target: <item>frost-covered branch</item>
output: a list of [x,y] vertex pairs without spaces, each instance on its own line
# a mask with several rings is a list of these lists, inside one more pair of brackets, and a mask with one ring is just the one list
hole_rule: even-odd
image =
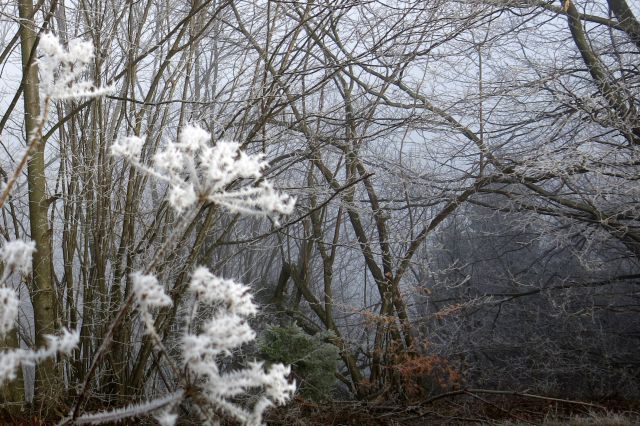
[[75,39],[71,40],[66,48],[62,44],[56,35],[49,33],[45,33],[40,36],[39,45],[39,52],[41,56],[38,61],[41,88],[46,100],[55,100],[74,99],[103,96],[111,92],[111,87],[97,87],[90,81],[83,79],[94,57],[94,48],[91,42]]
[[[42,139],[42,133],[48,118],[48,105],[50,101],[55,100],[100,96],[107,93],[109,89],[95,87],[93,83],[82,79],[93,57],[93,44],[79,40],[72,40],[67,48],[62,45],[57,37],[49,32],[40,36],[39,51],[41,57],[38,61],[41,86],[44,97],[44,108],[35,132],[31,134],[26,151],[16,166],[0,194],[0,207],[2,207],[18,177],[26,165],[31,154]],[[7,279],[14,273],[25,275],[31,274],[32,256],[36,249],[35,242],[15,241],[6,242],[0,251],[0,259],[4,267],[0,283],[0,338],[4,337],[14,328],[18,318],[19,304],[19,297],[16,291],[7,287]],[[46,336],[47,346],[36,350],[16,349],[0,352],[0,384],[5,381],[15,379],[18,368],[23,365],[34,365],[57,354],[69,354],[79,344],[79,332],[62,329],[60,336]]]
[[[77,417],[73,422],[78,425],[89,424],[94,424],[115,423],[128,418],[144,415],[155,411],[159,411],[156,418],[161,425],[174,424],[176,416],[164,411],[159,410],[179,404],[185,394],[182,390],[181,390],[147,401],[113,410],[95,413],[87,414]],[[64,419],[62,423],[72,419]]]
[[[207,404],[247,425],[261,425],[264,410],[272,405],[285,403],[295,392],[295,383],[288,382],[289,368],[277,363],[266,370],[261,362],[250,363],[247,368],[229,372],[222,372],[220,366],[221,357],[230,355],[234,349],[254,340],[256,336],[246,319],[257,312],[257,306],[253,303],[249,287],[231,280],[216,276],[205,267],[197,267],[192,274],[189,289],[194,298],[194,305],[181,338],[181,363],[195,383],[181,383],[191,389],[196,388]],[[139,170],[169,184],[168,203],[179,213],[192,208],[199,201],[213,202],[231,211],[245,214],[274,216],[291,213],[295,202],[293,198],[275,191],[269,182],[260,180],[266,164],[261,155],[251,156],[242,151],[238,143],[221,141],[211,146],[211,135],[200,127],[188,126],[181,131],[177,142],[170,142],[165,149],[154,155],[152,167],[142,164],[141,157],[144,140],[138,137],[120,138],[111,148],[112,155],[123,158]],[[155,276],[147,271],[131,274],[138,311],[147,331],[161,348],[164,356],[169,357],[154,326],[152,315],[154,309],[170,306],[172,302]],[[236,397],[249,393],[258,397],[251,408],[238,403]],[[195,324],[196,314],[201,307],[207,307],[208,317],[198,328]],[[238,181],[250,179],[255,185],[231,189]],[[168,412],[162,421],[168,425],[173,418]]]
[[[270,183],[265,180],[258,181],[262,176],[262,171],[267,165],[262,155],[250,155],[242,151],[238,142],[220,141],[211,146],[211,135],[200,127],[189,125],[181,131],[177,141],[169,142],[165,148],[154,155],[152,166],[143,165],[140,158],[144,141],[136,136],[120,138],[111,147],[112,155],[123,158],[140,170],[169,184],[168,199],[171,206],[179,213],[195,205],[197,201],[206,201],[215,203],[233,212],[257,216],[274,216],[291,214],[295,203],[295,198],[275,191]],[[255,182],[253,186],[235,187],[234,183],[241,180],[248,180]]]
[[40,36],[39,47],[39,52],[42,56],[38,61],[42,94],[44,95],[43,106],[43,112],[35,131],[30,137],[25,152],[0,193],[0,208],[4,205],[18,177],[26,165],[30,157],[42,140],[43,130],[48,118],[49,105],[50,101],[58,100],[86,98],[103,96],[111,91],[111,88],[96,87],[92,82],[82,79],[83,75],[88,71],[88,67],[94,56],[94,49],[91,43],[77,39],[70,41],[68,48],[63,47],[57,36],[51,33],[45,33]]
[[[146,331],[152,337],[156,347],[172,368],[177,380],[175,390],[151,401],[108,412],[79,415],[85,386],[71,417],[64,420],[79,424],[113,422],[128,417],[154,412],[158,421],[164,425],[173,424],[178,417],[172,412],[187,394],[198,393],[194,401],[203,408],[201,413],[222,412],[247,425],[261,424],[263,411],[269,406],[286,402],[295,391],[295,384],[288,381],[289,368],[278,363],[265,370],[261,362],[252,362],[244,369],[222,372],[220,361],[242,345],[255,339],[255,334],[246,320],[258,311],[247,286],[215,276],[207,268],[199,267],[193,272],[189,289],[193,296],[194,308],[180,339],[181,354],[173,360],[154,327],[154,311],[171,306],[174,302],[165,292],[165,288],[153,273],[153,262],[141,271],[131,274],[132,293],[109,329],[114,329],[125,310],[134,302]],[[237,142],[222,141],[212,144],[210,134],[198,126],[188,126],[181,131],[177,141],[171,142],[153,157],[151,165],[145,165],[141,159],[144,141],[141,137],[120,138],[111,148],[112,154],[123,158],[142,172],[168,184],[167,200],[176,212],[195,211],[195,206],[213,202],[229,211],[250,215],[277,217],[292,213],[295,201],[292,197],[278,192],[261,174],[267,164],[261,155],[250,155],[241,150]],[[42,34],[39,46],[39,65],[44,108],[37,129],[30,137],[27,151],[0,196],[0,207],[7,198],[12,186],[28,160],[30,153],[41,142],[50,101],[105,95],[110,89],[98,88],[84,78],[93,58],[93,45],[74,39],[65,48],[54,34]],[[0,283],[0,339],[15,327],[20,305],[18,292],[5,286],[8,278],[14,274],[28,275],[31,271],[32,255],[36,248],[34,242],[10,241],[0,251],[0,259],[4,267]],[[64,330],[57,336],[48,336],[45,347],[34,350],[16,348],[0,353],[0,383],[14,378],[21,365],[34,365],[57,354],[68,354],[78,346],[80,332]],[[200,327],[195,325],[195,315],[204,305],[209,316]],[[255,397],[255,404],[238,404],[237,397],[248,393]],[[94,364],[108,344],[106,340],[94,356]],[[94,367],[93,363],[86,380],[90,380]],[[177,365],[187,373],[180,376]],[[158,256],[163,257],[166,251],[160,249]]]
[[[5,337],[14,328],[17,321],[20,303],[18,293],[14,290],[6,287],[6,281],[11,274],[15,272],[26,275],[31,272],[31,258],[35,248],[33,242],[27,242],[16,240],[5,243],[0,252],[0,258],[4,267],[3,277],[0,281],[0,339]],[[18,368],[23,365],[34,365],[43,360],[54,356],[59,353],[68,354],[76,347],[79,341],[79,332],[63,329],[60,336],[46,336],[48,346],[35,350],[13,349],[0,352],[0,385],[6,381],[15,379]]]

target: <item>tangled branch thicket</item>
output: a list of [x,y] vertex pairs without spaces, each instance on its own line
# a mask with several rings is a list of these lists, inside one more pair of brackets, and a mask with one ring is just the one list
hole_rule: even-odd
[[[132,291],[127,302],[119,310],[124,314],[134,302],[147,334],[151,336],[162,363],[167,363],[177,383],[166,389],[169,393],[145,402],[111,411],[82,414],[82,396],[89,391],[86,380],[77,405],[62,423],[91,424],[109,423],[154,412],[158,421],[164,425],[174,424],[178,417],[175,411],[187,397],[193,401],[202,420],[213,421],[219,411],[247,425],[261,425],[263,411],[274,403],[284,404],[295,392],[295,385],[287,379],[291,368],[275,363],[266,372],[260,362],[249,363],[249,368],[223,372],[220,367],[221,360],[235,349],[255,339],[255,334],[247,322],[247,318],[258,313],[248,287],[213,275],[206,267],[199,267],[192,274],[189,289],[194,296],[181,338],[181,352],[176,356],[167,350],[155,326],[153,311],[173,306],[173,302],[155,275],[156,265],[153,261],[144,271],[131,272]],[[291,213],[295,200],[276,192],[266,180],[256,187],[245,187],[235,192],[227,191],[226,186],[237,179],[261,179],[261,170],[268,164],[239,150],[239,145],[222,141],[213,147],[207,146],[212,136],[200,128],[188,126],[181,133],[178,144],[170,143],[164,152],[156,154],[154,168],[147,168],[139,162],[141,138],[125,138],[112,146],[112,153],[123,157],[145,173],[163,180],[169,185],[168,203],[179,213],[202,208],[204,202],[216,202],[229,210],[250,214],[270,215]],[[39,62],[42,81],[46,81],[44,92],[46,102],[56,99],[73,99],[106,94],[106,89],[96,89],[88,82],[79,80],[93,54],[92,44],[73,40],[66,50],[52,34],[41,36],[41,48],[45,55]],[[0,338],[13,329],[18,315],[19,293],[7,286],[10,276],[15,273],[26,275],[30,273],[35,243],[16,240],[5,243],[0,253],[5,269],[0,284]],[[15,379],[18,368],[24,365],[35,365],[41,360],[60,354],[70,354],[79,346],[80,330],[70,332],[65,329],[60,337],[50,335],[47,347],[38,350],[16,349],[0,353],[0,381]],[[250,393],[255,389],[264,390],[249,409],[236,401],[238,397]],[[104,355],[111,335],[107,336],[91,362],[95,365]],[[160,254],[173,248],[177,241],[171,238],[163,242]],[[210,312],[205,322],[197,313],[208,307]],[[119,326],[117,316],[111,327]],[[183,173],[191,180],[182,179]],[[177,227],[185,227],[184,222]]]
[[[181,420],[260,423],[266,408],[292,398],[294,377],[299,388],[292,411],[269,411],[283,419],[299,421],[296,414],[329,418],[319,401],[371,419],[426,415],[431,407],[448,405],[451,416],[491,420],[491,413],[515,413],[503,401],[541,401],[594,410],[627,404],[640,396],[638,289],[640,281],[640,8],[630,0],[327,1],[217,0],[134,1],[18,0],[0,3],[0,232],[1,418],[90,423],[136,416],[167,423]],[[473,417],[473,400],[488,411]],[[533,421],[542,419],[520,410],[516,416]]]

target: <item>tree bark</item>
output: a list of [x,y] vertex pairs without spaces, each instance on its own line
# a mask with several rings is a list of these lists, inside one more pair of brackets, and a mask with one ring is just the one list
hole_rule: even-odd
[[[21,367],[17,372],[17,377],[13,381],[4,383],[0,390],[0,401],[3,407],[0,412],[0,416],[5,419],[17,417],[23,417],[25,406],[24,380]],[[0,348],[19,348],[19,339],[18,330],[14,329],[8,333],[0,343]]]
[[[33,256],[33,281],[30,290],[34,312],[35,342],[37,347],[46,346],[45,335],[54,333],[57,325],[56,301],[52,277],[51,250],[51,232],[47,219],[48,203],[46,193],[46,185],[44,151],[45,147],[41,140],[34,148],[27,166],[29,198],[29,212],[31,239],[35,242],[36,250]],[[21,20],[20,33],[22,62],[24,77],[24,87],[23,91],[25,131],[27,141],[36,136],[41,120],[40,114],[39,81],[34,49],[37,38],[33,16],[33,7],[32,0],[18,0],[19,14]],[[50,407],[55,406],[56,400],[60,395],[60,382],[53,358],[40,363],[36,368],[35,395],[35,409],[47,418],[50,414]]]
[[640,23],[635,16],[625,0],[607,0],[609,7],[611,11],[619,22],[622,29],[630,38],[640,51]]

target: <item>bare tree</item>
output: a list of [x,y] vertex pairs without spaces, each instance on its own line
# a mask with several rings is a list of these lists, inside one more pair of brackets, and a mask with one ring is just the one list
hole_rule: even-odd
[[[638,220],[638,108],[640,28],[634,3],[620,0],[446,2],[402,0],[384,3],[351,1],[311,2],[200,0],[128,2],[19,0],[15,7],[6,4],[1,25],[3,65],[21,61],[23,74],[3,86],[13,97],[0,122],[7,143],[1,167],[14,162],[12,149],[41,131],[41,142],[33,146],[26,184],[20,178],[3,208],[2,236],[29,235],[37,244],[30,298],[21,319],[20,338],[6,345],[39,346],[45,336],[61,326],[80,330],[80,348],[61,364],[41,364],[36,377],[36,398],[53,390],[78,412],[90,404],[121,404],[172,385],[176,373],[158,362],[157,342],[132,312],[133,272],[153,262],[174,303],[161,309],[152,326],[169,352],[176,350],[191,271],[197,266],[247,278],[271,308],[270,322],[295,322],[309,334],[330,330],[329,341],[339,349],[342,366],[337,376],[357,398],[409,398],[458,385],[452,370],[468,371],[470,381],[487,365],[497,366],[515,382],[544,357],[560,357],[565,368],[556,375],[548,362],[545,383],[557,383],[570,366],[596,359],[571,357],[570,345],[593,349],[588,318],[603,327],[593,341],[628,350],[635,325],[616,338],[614,332],[634,309],[640,239]],[[211,132],[211,144],[234,139],[250,154],[261,153],[270,164],[264,176],[298,197],[297,213],[279,222],[223,215],[220,203],[204,202],[182,229],[182,218],[165,200],[170,186],[109,155],[110,146],[123,135],[145,137],[139,163],[148,164],[190,122]],[[38,96],[37,35],[50,30],[66,42],[81,36],[97,48],[90,73],[97,86],[112,87],[109,96],[84,101],[46,102]],[[548,329],[563,309],[567,328],[517,340],[530,332],[513,325],[534,319]],[[554,344],[530,356],[512,349],[519,344],[530,347],[549,341]],[[481,344],[489,336],[510,341],[503,351]],[[46,104],[51,123],[39,129],[37,120]],[[577,330],[584,334],[562,347],[562,339]],[[167,240],[177,241],[169,254],[162,248]],[[498,351],[510,360],[490,360]],[[439,371],[451,377],[432,381]],[[620,377],[633,375],[619,365]],[[534,313],[536,303],[549,311]]]

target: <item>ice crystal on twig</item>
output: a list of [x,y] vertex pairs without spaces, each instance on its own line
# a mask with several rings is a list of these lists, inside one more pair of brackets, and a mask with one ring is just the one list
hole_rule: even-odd
[[136,162],[138,161],[143,147],[144,141],[143,139],[135,136],[130,136],[128,137],[117,139],[110,149],[111,155],[117,157],[121,157],[129,161]]
[[[230,355],[233,350],[255,339],[255,333],[247,322],[247,317],[256,313],[257,309],[251,298],[248,287],[231,280],[217,277],[204,267],[199,267],[193,273],[188,289],[195,297],[195,304],[191,315],[187,320],[187,330],[198,328],[201,332],[186,332],[182,337],[182,356],[183,364],[193,377],[199,377],[198,388],[209,403],[247,425],[258,425],[262,423],[262,415],[265,409],[274,404],[283,404],[291,397],[295,390],[295,383],[290,383],[287,378],[290,373],[290,368],[276,363],[266,372],[261,362],[250,363],[248,368],[222,373],[219,364],[221,355]],[[138,272],[131,274],[135,299],[148,334],[160,339],[155,329],[150,311],[151,308],[170,306],[172,303],[155,276]],[[259,397],[251,409],[237,403],[234,398],[253,390],[261,390]],[[214,309],[208,318],[198,327],[194,323],[198,309],[202,304]],[[172,425],[176,416],[167,412],[161,415],[160,420]]]
[[63,329],[61,335],[57,336],[49,335],[45,337],[47,341],[47,347],[36,350],[15,349],[6,351],[0,353],[0,384],[6,380],[12,380],[16,378],[17,369],[22,365],[34,365],[43,360],[54,356],[57,354],[68,354],[77,347],[79,340],[79,331],[71,331]]
[[[165,410],[165,407],[174,405],[179,403],[184,396],[184,391],[179,390],[151,400],[129,405],[124,407],[112,410],[95,413],[85,414],[76,418],[73,423],[77,425],[93,424],[116,423],[125,419],[143,415],[158,410]],[[167,411],[163,411],[160,415],[156,416],[161,425],[170,425],[175,423],[163,423],[160,419],[168,421],[172,415],[166,415]],[[68,417],[66,420],[71,420]]]
[[20,240],[7,241],[0,251],[0,259],[4,265],[4,267],[13,272],[14,271],[25,275],[31,273],[32,261],[32,256],[35,251],[35,242],[31,241],[27,242]]
[[58,37],[51,33],[45,33],[40,36],[39,49],[41,56],[38,61],[42,90],[46,98],[55,100],[102,96],[110,92],[111,88],[96,88],[92,82],[82,79],[94,57],[94,48],[91,42],[74,39],[69,42],[67,48],[63,46]]
[[205,267],[198,267],[193,273],[189,288],[191,292],[195,294],[198,300],[204,303],[214,304],[215,303],[223,303],[229,313],[245,316],[249,316],[257,313],[256,305],[252,302],[252,298],[249,287],[229,279],[225,279],[218,277],[213,274]]
[[[246,321],[247,317],[255,313],[257,309],[251,298],[248,287],[230,280],[217,277],[204,267],[199,267],[194,271],[189,287],[190,292],[196,296],[196,310],[200,304],[213,306],[214,310],[210,318],[203,323],[200,333],[188,333],[183,338],[183,354],[185,366],[197,377],[202,377],[202,392],[212,404],[226,412],[245,424],[252,425],[261,424],[263,411],[274,403],[283,404],[290,398],[295,390],[295,383],[290,383],[287,378],[291,369],[280,364],[274,364],[267,372],[259,362],[250,363],[248,368],[225,373],[221,373],[218,363],[218,357],[222,354],[230,354],[232,350],[255,339],[255,333]],[[246,393],[253,389],[262,389],[261,395],[251,410],[233,402],[233,398]],[[194,312],[189,322],[193,320]]]
[[131,276],[133,284],[133,289],[140,313],[143,321],[148,332],[152,333],[154,329],[152,316],[149,309],[171,306],[173,301],[170,298],[164,291],[163,287],[159,284],[157,279],[154,275],[144,274],[141,272],[133,272]]
[[[182,365],[189,373],[187,378],[196,378],[195,383],[182,384],[198,390],[201,396],[218,411],[223,411],[245,425],[258,425],[262,423],[262,414],[269,406],[286,402],[295,392],[295,383],[288,382],[289,368],[277,363],[266,370],[260,362],[249,363],[248,368],[223,373],[219,365],[221,358],[257,337],[246,319],[257,312],[248,287],[231,280],[218,277],[202,266],[193,272],[189,288],[195,299],[192,311],[181,339]],[[293,198],[278,192],[261,175],[267,164],[261,155],[250,155],[242,151],[238,143],[222,141],[212,144],[210,134],[198,126],[187,126],[180,132],[177,141],[173,141],[154,155],[151,166],[145,164],[141,158],[143,139],[137,136],[121,138],[112,145],[110,154],[124,159],[140,171],[165,182],[168,186],[167,202],[178,213],[194,208],[198,203],[213,202],[229,211],[251,215],[278,216],[292,213],[295,202]],[[175,371],[179,370],[170,356],[154,326],[151,309],[170,306],[172,302],[155,276],[140,272],[131,275],[135,300],[146,330]],[[238,403],[236,398],[249,392],[257,396],[252,406]],[[173,424],[175,416],[166,412],[157,417],[161,423]],[[196,325],[197,312],[201,306],[206,306],[207,317]]]
[[[231,211],[249,215],[269,216],[287,215],[292,213],[295,202],[294,198],[276,191],[267,180],[258,181],[262,176],[262,171],[267,165],[262,155],[250,155],[241,150],[237,142],[219,141],[214,145],[210,145],[211,135],[202,128],[189,125],[181,131],[177,141],[169,142],[166,147],[154,155],[152,167],[143,165],[140,160],[142,139],[135,137],[121,138],[112,145],[111,150],[112,155],[122,157],[139,169],[169,184],[168,197],[169,204],[179,213],[195,205],[198,200],[213,202]],[[237,186],[233,184],[246,179],[251,180],[252,185]]]

